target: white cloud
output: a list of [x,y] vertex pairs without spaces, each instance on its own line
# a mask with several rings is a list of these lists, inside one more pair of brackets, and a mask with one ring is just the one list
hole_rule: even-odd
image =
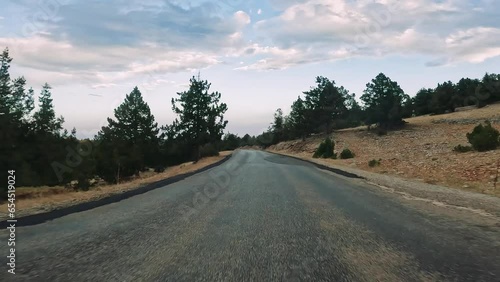
[[492,1],[484,0],[472,3],[464,0],[445,0],[441,1],[427,0],[402,1],[396,0],[381,0],[376,2],[369,0],[358,1],[338,0],[322,0],[280,2],[284,10],[278,16],[257,22],[254,27],[258,37],[273,43],[272,47],[282,52],[293,52],[293,59],[277,54],[261,59],[257,62],[240,69],[278,69],[290,67],[291,65],[359,56],[376,56],[392,54],[417,54],[429,56],[431,61],[437,60],[445,63],[462,62],[477,63],[499,55],[500,41],[494,38],[499,38],[500,22],[491,19],[500,17],[500,10]]
[[246,50],[252,50],[252,53],[256,55],[263,55],[266,57],[254,63],[244,66],[236,68],[236,70],[280,70],[289,68],[295,66],[305,64],[315,63],[327,61],[332,61],[351,57],[355,54],[350,50],[344,48],[331,51],[326,51],[322,53],[315,52],[314,50],[304,50],[292,48],[280,49],[282,48],[274,47],[253,45],[253,46]]
[[[281,14],[254,23],[253,42],[249,43],[245,32],[253,20],[248,13],[235,9],[224,16],[219,15],[215,5],[208,3],[188,6],[157,0],[149,0],[145,2],[135,1],[125,9],[113,1],[101,3],[96,13],[95,3],[66,5],[60,8],[61,21],[54,23],[46,30],[40,30],[37,36],[28,38],[0,38],[0,45],[16,46],[11,48],[15,62],[23,67],[59,73],[61,78],[71,76],[94,80],[92,85],[105,85],[125,80],[131,76],[155,73],[190,71],[232,61],[238,69],[283,69],[297,65],[350,58],[356,56],[377,56],[395,54],[416,54],[428,56],[431,65],[459,62],[480,62],[499,55],[500,41],[494,39],[499,37],[500,22],[494,20],[500,17],[500,9],[490,0],[467,1],[463,0],[413,0],[409,1],[389,0],[270,0],[270,4]],[[262,9],[258,9],[256,14],[262,14]],[[89,24],[81,26],[82,20]]]
[[144,83],[152,87],[166,82],[164,78],[158,78],[161,74],[198,70],[222,63],[224,56],[239,53],[247,46],[243,31],[251,22],[250,16],[241,10],[222,16],[214,15],[210,5],[192,6],[185,8],[161,1],[150,0],[147,5],[135,3],[124,9],[112,1],[99,4],[93,3],[89,5],[77,2],[59,8],[61,21],[53,23],[31,37],[20,37],[13,34],[0,36],[0,46],[9,46],[15,65],[37,77],[36,73],[40,74],[39,78],[46,77],[41,73],[50,73],[53,79],[48,80],[53,84],[80,83],[96,87],[112,87],[135,76],[146,76]]
[[240,28],[250,23],[251,21],[250,16],[246,13],[243,11],[237,11],[234,15],[235,22],[240,25]]
[[159,74],[171,73],[201,69],[220,63],[216,53],[171,49],[165,47],[146,44],[142,47],[134,48],[123,46],[86,48],[77,46],[67,42],[55,42],[43,37],[34,37],[32,38],[0,38],[0,46],[9,46],[15,65],[24,68],[37,70],[41,73],[51,73],[51,83],[56,84],[71,81],[71,83],[82,82],[96,86],[108,86],[125,81],[131,77],[143,75],[155,77]]
[[117,86],[117,84],[111,83],[100,83],[102,84],[97,84],[90,86],[94,89],[103,89],[112,87]]

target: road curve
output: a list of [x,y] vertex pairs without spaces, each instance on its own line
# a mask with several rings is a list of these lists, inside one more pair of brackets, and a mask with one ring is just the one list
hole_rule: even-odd
[[500,281],[500,226],[495,219],[484,219],[464,211],[453,211],[387,193],[358,179],[351,179],[318,169],[309,163],[260,151],[241,150],[234,153],[231,159],[219,166],[181,181],[116,203],[69,215],[37,225],[16,228],[16,275],[7,274],[7,230],[0,231],[3,270],[0,274],[0,281],[358,281]]

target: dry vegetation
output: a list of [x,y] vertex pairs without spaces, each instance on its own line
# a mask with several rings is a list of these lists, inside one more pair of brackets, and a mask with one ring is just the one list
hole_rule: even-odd
[[[118,194],[127,191],[174,176],[194,171],[215,163],[231,153],[230,151],[223,151],[219,156],[203,158],[196,163],[190,162],[167,168],[163,173],[147,172],[143,173],[135,179],[116,185],[99,185],[86,192],[76,191],[63,187],[18,187],[16,190],[16,213],[18,217],[44,212],[81,203],[100,199],[114,194]],[[7,203],[0,204],[0,210],[7,211]],[[6,214],[0,214],[0,220],[6,219]]]
[[[496,129],[500,130],[500,104],[494,104],[481,109],[469,109],[449,114],[430,116],[424,116],[407,119],[408,124],[403,130],[390,132],[386,135],[379,136],[363,127],[342,130],[335,132],[332,136],[335,142],[335,151],[340,152],[345,148],[351,149],[356,155],[355,159],[341,160],[328,159],[328,163],[339,166],[349,166],[364,170],[398,176],[419,181],[500,196],[500,182],[493,188],[498,169],[497,164],[500,160],[500,149],[487,152],[473,152],[461,153],[453,152],[453,148],[458,144],[469,145],[465,134],[469,132],[479,123],[488,119]],[[272,146],[269,150],[310,158],[325,136],[314,136],[304,141],[300,140],[285,142]],[[368,166],[368,162],[373,159],[381,159],[381,165],[372,168]]]

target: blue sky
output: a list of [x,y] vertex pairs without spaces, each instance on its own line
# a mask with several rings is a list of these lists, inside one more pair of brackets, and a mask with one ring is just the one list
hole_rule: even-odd
[[480,78],[487,72],[500,72],[500,8],[495,0],[410,0],[406,1],[386,0],[269,0],[265,1],[223,0],[216,1],[124,0],[7,0],[0,11],[0,47],[9,47],[13,58],[12,77],[23,75],[37,91],[45,81],[52,85],[56,112],[65,117],[65,128],[77,127],[78,137],[92,137],[136,84],[143,94],[159,124],[170,124],[174,118],[169,100],[178,92],[185,90],[190,77],[200,71],[203,78],[212,82],[212,89],[219,91],[229,108],[226,117],[229,121],[227,132],[258,134],[267,128],[276,109],[281,108],[287,113],[292,101],[313,85],[317,75],[326,76],[360,96],[367,83],[381,71],[400,84],[405,92],[412,96],[422,87],[433,87],[446,80],[456,81],[462,77]]

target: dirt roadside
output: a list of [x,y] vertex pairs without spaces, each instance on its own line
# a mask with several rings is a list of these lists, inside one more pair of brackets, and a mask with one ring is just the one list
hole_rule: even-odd
[[[169,167],[163,173],[145,173],[136,179],[116,185],[104,185],[91,188],[91,190],[85,192],[81,191],[76,191],[63,187],[20,187],[16,189],[16,195],[22,195],[22,198],[16,200],[16,217],[18,218],[43,213],[84,203],[96,201],[111,196],[128,192],[165,179],[180,175],[197,171],[220,161],[232,154],[232,151],[223,151],[217,156],[204,158],[195,163],[191,162]],[[7,203],[2,203],[0,206],[0,220],[7,220]]]
[[[478,124],[489,119],[494,127],[500,131],[500,104],[494,104],[480,109],[476,109],[435,116],[424,116],[407,119],[408,125],[401,130],[389,132],[385,135],[379,136],[373,131],[368,131],[365,127],[361,127],[335,131],[331,136],[335,143],[335,150],[338,154],[345,148],[352,150],[356,155],[354,159],[340,160],[328,160],[330,164],[360,169],[366,171],[395,176],[415,181],[460,189],[465,191],[476,192],[500,197],[500,166],[500,149],[486,152],[473,152],[462,153],[454,152],[453,148],[458,145],[469,145],[466,136]],[[320,135],[301,140],[286,141],[270,147],[272,151],[297,155],[303,157],[310,157],[326,136]],[[368,161],[382,159],[379,166],[369,167]]]

